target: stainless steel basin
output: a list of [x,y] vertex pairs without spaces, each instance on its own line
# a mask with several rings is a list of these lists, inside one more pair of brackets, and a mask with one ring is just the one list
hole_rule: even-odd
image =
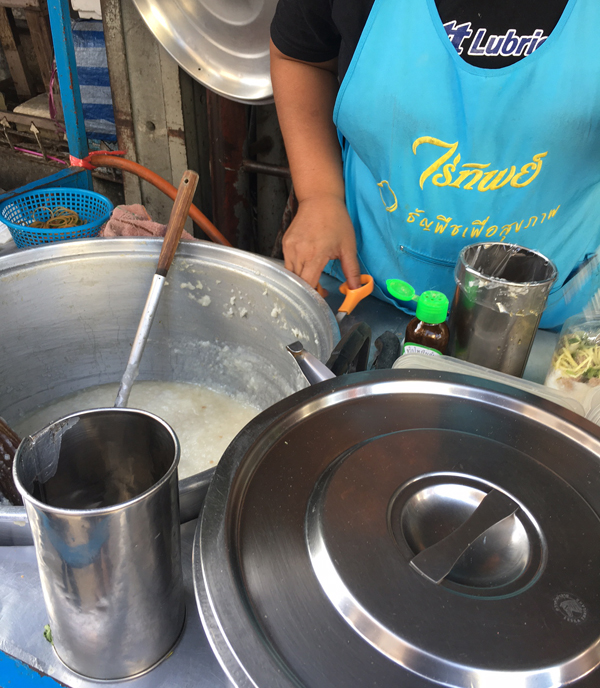
[[[161,239],[119,238],[63,242],[0,256],[0,415],[13,425],[36,408],[71,393],[95,385],[119,381],[123,373],[161,247]],[[284,269],[280,263],[250,253],[205,242],[182,242],[167,279],[140,369],[139,379],[190,382],[221,388],[264,409],[307,385],[284,346],[292,340],[300,339],[311,353],[326,361],[339,333],[333,314],[323,300],[301,280]],[[214,469],[180,480],[182,521],[197,516]],[[31,542],[24,508],[0,507],[0,544]]]

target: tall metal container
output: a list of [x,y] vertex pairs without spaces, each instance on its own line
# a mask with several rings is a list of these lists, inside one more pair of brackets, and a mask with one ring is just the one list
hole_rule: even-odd
[[557,276],[557,271],[553,263],[539,252],[512,244],[496,243],[481,243],[465,247],[460,253],[455,271],[456,288],[449,321],[450,333],[449,353],[454,357],[509,374],[522,376],[549,292]]
[[15,482],[23,497],[33,533],[43,592],[55,650],[60,660],[73,671],[88,678],[112,681],[136,676],[150,669],[169,653],[181,634],[185,617],[181,563],[177,471],[180,450],[177,438],[167,423],[150,413],[128,409],[97,409],[65,417],[23,440],[15,457],[14,470]]

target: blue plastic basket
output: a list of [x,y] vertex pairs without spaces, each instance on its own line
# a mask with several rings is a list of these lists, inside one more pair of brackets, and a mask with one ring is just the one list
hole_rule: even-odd
[[[78,238],[95,237],[99,232],[102,226],[110,217],[113,206],[107,198],[95,192],[73,188],[52,187],[25,193],[10,199],[0,205],[0,220],[7,225],[16,244],[20,248]],[[59,207],[64,207],[76,212],[84,224],[74,227],[55,229],[34,228],[29,226],[35,220],[45,222],[51,217],[52,210]]]

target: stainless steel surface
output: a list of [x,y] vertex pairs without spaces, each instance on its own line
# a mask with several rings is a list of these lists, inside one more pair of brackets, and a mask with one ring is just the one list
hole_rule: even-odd
[[139,373],[139,368],[143,353],[156,312],[165,280],[162,275],[154,274],[151,285],[134,340],[126,368],[121,381],[115,402],[115,407],[122,408],[127,406],[132,386]]
[[157,416],[133,409],[97,409],[66,417],[22,441],[14,460],[15,482],[25,502],[33,534],[45,604],[57,656],[69,669],[85,677],[104,681],[130,678],[150,670],[170,652],[181,634],[185,617],[180,546],[177,471],[180,455],[179,443],[172,429]]
[[[480,539],[487,539],[488,532],[502,525],[520,508],[514,501],[497,489],[493,489],[487,493],[483,492],[483,498],[473,513],[445,538],[420,551],[410,561],[410,565],[431,581],[438,584],[451,574],[460,560],[473,546]],[[513,570],[513,556],[506,557],[505,548],[494,543],[493,551],[496,559],[502,569],[500,577],[485,581],[489,585],[501,585],[507,582],[504,569]],[[506,539],[510,555],[516,548],[520,566],[516,578],[522,574],[529,559],[529,551],[513,541],[514,519],[510,526]],[[462,584],[474,586],[478,577],[473,577],[461,580]],[[449,487],[449,491],[454,491],[455,485],[442,484],[440,492]],[[489,568],[489,562],[484,560],[484,568]],[[472,559],[473,555],[469,552]]]
[[255,104],[272,103],[272,87],[270,79],[269,44],[269,30],[278,0],[200,0],[196,2],[181,3],[174,0],[133,0],[150,30],[171,56],[195,79],[213,91],[233,100]]
[[[25,547],[0,547],[0,573],[2,577],[2,602],[0,632],[0,650],[32,667],[42,675],[47,675],[69,688],[98,688],[99,683],[75,675],[59,661],[52,647],[43,636],[43,626],[49,622],[43,599],[34,546]],[[151,671],[126,683],[102,683],[103,688],[121,688],[125,685],[129,688],[228,688],[232,687],[212,651],[202,628],[195,603],[191,570],[193,537],[196,526],[195,520],[181,526],[181,539],[185,601],[187,612],[183,635],[174,649],[173,654]]]
[[313,355],[305,351],[301,342],[294,342],[286,347],[288,351],[293,357],[310,385],[329,379],[335,378],[335,374],[323,363]]
[[[0,414],[13,426],[32,410],[87,387],[120,380],[127,362],[141,311],[162,245],[162,239],[119,238],[72,241],[16,252],[0,257]],[[192,382],[222,389],[263,409],[308,384],[285,349],[292,336],[301,339],[307,351],[326,361],[339,334],[333,313],[324,301],[302,281],[276,262],[250,253],[205,242],[181,242],[170,270],[140,368],[139,379]],[[183,521],[197,516],[213,472],[213,468],[180,481],[180,508]],[[28,541],[25,508],[0,507],[0,543],[15,544]]]
[[[436,549],[437,544],[445,547],[449,540],[461,533],[486,500],[500,491],[485,492],[485,487],[455,483],[437,483],[420,489],[407,500],[402,511],[401,522],[402,534],[412,551],[419,553],[409,564],[418,568],[419,557]],[[434,582],[438,583],[451,573],[453,581],[473,587],[490,587],[506,584],[518,578],[526,570],[532,551],[530,537],[522,522],[522,516],[509,515],[476,537],[469,538],[469,546],[459,548]],[[519,508],[514,501],[507,497],[508,509],[512,514]],[[444,533],[450,533],[441,540],[437,539]]]
[[[600,552],[590,544],[600,538],[600,429],[571,412],[540,398],[484,380],[434,372],[393,370],[364,373],[322,382],[271,407],[251,422],[226,451],[209,489],[195,543],[194,577],[203,624],[226,672],[238,686],[290,686],[352,688],[371,684],[421,688],[436,686],[550,688],[570,684],[590,688],[597,685],[600,660],[600,620],[594,612],[599,603]],[[410,567],[411,559],[460,528],[495,489],[519,506],[517,511],[480,534],[438,585]]]
[[558,274],[552,262],[538,252],[515,245],[499,243],[484,243],[465,247],[460,253],[455,271],[456,290],[451,307],[449,325],[450,331],[449,354],[458,358],[509,374],[522,377],[548,294]]

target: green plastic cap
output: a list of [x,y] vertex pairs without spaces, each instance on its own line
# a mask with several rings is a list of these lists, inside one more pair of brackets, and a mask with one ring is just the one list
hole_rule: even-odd
[[415,299],[415,290],[411,285],[404,281],[396,279],[388,279],[386,282],[386,286],[389,293],[394,297],[400,300],[407,301]]
[[449,305],[448,299],[443,293],[436,291],[424,291],[417,301],[416,316],[419,320],[428,324],[438,324],[444,322],[447,317]]

